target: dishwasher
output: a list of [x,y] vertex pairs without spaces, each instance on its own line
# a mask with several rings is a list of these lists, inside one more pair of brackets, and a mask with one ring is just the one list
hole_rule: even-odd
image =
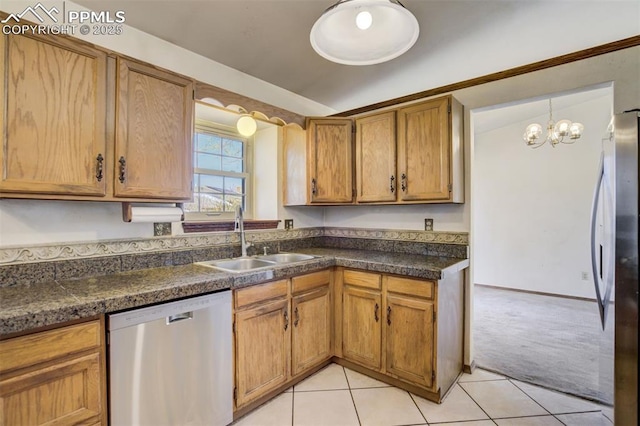
[[225,291],[216,293],[115,314],[108,315],[110,424],[114,426],[146,425],[151,426],[172,425],[227,425],[233,421],[233,380],[231,291]]

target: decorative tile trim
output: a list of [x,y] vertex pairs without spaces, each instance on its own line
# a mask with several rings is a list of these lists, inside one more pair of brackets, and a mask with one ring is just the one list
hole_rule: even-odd
[[449,232],[431,231],[409,230],[375,229],[359,228],[324,227],[324,236],[373,239],[380,239],[396,241],[403,241],[433,243],[437,243],[467,245],[469,244],[469,234],[466,232]]
[[[147,239],[111,240],[92,242],[67,243],[56,245],[39,245],[27,247],[14,247],[0,248],[0,266],[18,264],[88,258],[116,255],[148,253],[183,250],[239,243],[238,232],[218,232],[214,234],[186,235],[167,237],[156,237]],[[349,238],[382,239],[387,240],[468,245],[468,232],[443,232],[331,227],[317,228],[301,228],[290,230],[265,230],[247,231],[247,239],[254,243],[300,239],[325,236]]]
[[[86,258],[117,255],[161,252],[233,244],[239,244],[239,238],[237,232],[219,232],[211,235],[183,235],[171,237],[158,237],[146,239],[116,240],[109,240],[94,242],[65,243],[58,245],[40,245],[28,247],[14,247],[0,248],[0,266],[5,265]],[[302,228],[293,230],[247,231],[248,239],[253,242],[286,240],[322,236],[322,228]]]

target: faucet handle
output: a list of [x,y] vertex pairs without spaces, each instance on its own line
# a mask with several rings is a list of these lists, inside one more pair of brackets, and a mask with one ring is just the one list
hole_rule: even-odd
[[268,252],[269,247],[267,246],[263,246],[263,253],[265,256],[269,253]]

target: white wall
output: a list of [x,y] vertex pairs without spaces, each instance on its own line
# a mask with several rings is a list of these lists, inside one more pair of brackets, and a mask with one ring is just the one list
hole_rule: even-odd
[[[584,136],[573,145],[560,145],[554,148],[547,144],[537,149],[528,148],[521,139],[524,129],[531,121],[546,125],[548,114],[520,121],[500,128],[475,135],[474,168],[474,283],[580,297],[595,297],[591,279],[589,227],[591,203],[602,145],[601,140],[611,117],[613,103],[612,88],[604,96],[559,110],[554,108],[554,119],[566,118],[585,124]],[[491,115],[508,114],[508,107],[478,114],[476,121],[489,120]],[[581,273],[587,273],[587,279],[583,281]]]

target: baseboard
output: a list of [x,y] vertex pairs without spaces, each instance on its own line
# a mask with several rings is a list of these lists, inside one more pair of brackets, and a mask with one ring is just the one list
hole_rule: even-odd
[[476,360],[473,360],[470,365],[464,364],[463,367],[463,372],[468,374],[472,374],[473,372],[477,367],[475,361]]
[[592,298],[581,297],[575,296],[565,295],[543,292],[528,290],[513,288],[490,285],[484,284],[475,283],[474,286],[478,286],[483,287],[508,291],[530,294],[561,298],[566,299],[579,300],[583,301],[596,302],[596,299]]

